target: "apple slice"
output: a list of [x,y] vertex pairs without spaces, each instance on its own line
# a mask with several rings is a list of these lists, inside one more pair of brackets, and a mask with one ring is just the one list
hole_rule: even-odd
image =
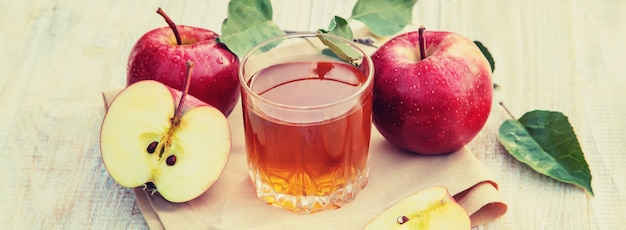
[[456,202],[445,187],[438,186],[425,189],[410,196],[396,203],[377,216],[365,226],[365,230],[386,229],[428,229],[432,230],[439,229],[445,230],[468,229],[472,228],[469,216],[465,210]]
[[217,109],[191,96],[153,80],[144,80],[128,86],[115,97],[107,111],[101,127],[101,153],[103,162],[111,177],[122,186],[131,188],[143,186],[150,190],[159,192],[163,198],[171,202],[184,202],[195,198],[202,194],[218,179],[226,164],[230,154],[231,140],[229,124],[224,114]]

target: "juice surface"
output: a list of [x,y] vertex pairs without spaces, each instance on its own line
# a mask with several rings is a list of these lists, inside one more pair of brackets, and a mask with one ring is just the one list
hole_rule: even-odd
[[329,59],[316,62],[306,61],[291,62],[275,65],[262,70],[253,76],[249,82],[251,89],[262,97],[277,103],[293,106],[318,106],[333,103],[347,97],[356,92],[365,81],[365,76],[354,67],[347,63],[339,62],[333,62]]

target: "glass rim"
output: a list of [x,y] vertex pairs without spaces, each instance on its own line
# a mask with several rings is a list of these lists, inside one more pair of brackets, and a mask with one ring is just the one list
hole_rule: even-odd
[[[374,68],[373,63],[369,55],[354,42],[339,36],[331,34],[316,32],[299,32],[295,33],[291,33],[268,39],[258,44],[246,53],[241,60],[238,70],[238,76],[240,84],[243,88],[246,94],[273,107],[292,110],[298,110],[302,111],[309,110],[316,110],[336,106],[334,105],[339,105],[363,95],[364,91],[373,83]],[[329,103],[317,105],[309,106],[289,105],[277,102],[267,99],[252,91],[252,89],[248,85],[244,75],[244,69],[250,57],[257,51],[263,47],[275,41],[296,38],[304,38],[315,37],[318,35],[325,36],[340,40],[348,43],[350,46],[363,55],[361,66],[365,62],[367,62],[368,69],[367,67],[366,79],[360,88],[351,94],[339,100]]]

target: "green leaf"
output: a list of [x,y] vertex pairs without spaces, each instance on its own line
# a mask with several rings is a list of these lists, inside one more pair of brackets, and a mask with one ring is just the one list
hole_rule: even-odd
[[228,7],[227,17],[222,23],[222,35],[218,40],[223,43],[234,53],[241,58],[252,48],[262,42],[268,39],[285,34],[285,32],[281,29],[272,21],[273,13],[270,0],[230,0]]
[[485,46],[479,41],[474,41],[474,42],[486,58],[490,65],[492,73],[494,72],[495,68],[495,62],[491,54]]
[[341,40],[335,38],[325,37],[320,34],[316,35],[322,42],[325,45],[337,56],[341,59],[348,62],[352,62],[357,60],[362,57],[361,53],[359,52],[349,44],[345,41]]
[[319,32],[331,34],[339,36],[347,39],[348,40],[353,40],[353,32],[346,19],[343,18],[339,16],[334,16],[329,25],[327,30],[321,29],[320,28]]
[[331,49],[327,48],[322,50],[321,49],[321,54],[330,57],[338,59],[342,59],[334,53]]
[[498,137],[499,141],[512,156],[521,162],[526,164],[536,171],[540,173],[560,181],[580,186],[590,194],[593,195],[593,191],[591,185],[591,174],[583,153],[574,131],[566,116],[559,112],[535,110],[525,114],[518,120],[507,120],[500,126]]
[[[338,57],[343,60],[350,62],[357,60],[362,57],[361,53],[355,49],[346,42],[341,40],[318,35],[317,37],[322,41],[322,43],[329,47],[330,51],[335,55],[329,55]],[[328,30],[320,29],[317,32],[331,34],[339,36],[351,41],[353,40],[353,33],[348,23],[343,17],[335,16],[331,21],[329,25]],[[322,51],[327,55],[329,54],[327,50],[326,52]]]
[[371,32],[379,36],[390,36],[399,32],[411,22],[412,18],[412,10],[417,0],[388,0],[384,1],[376,0],[358,0],[352,10],[351,18],[362,22],[369,28]]

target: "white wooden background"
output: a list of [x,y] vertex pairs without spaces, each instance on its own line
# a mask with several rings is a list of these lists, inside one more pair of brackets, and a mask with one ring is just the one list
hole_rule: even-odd
[[[141,35],[151,29],[165,25],[164,20],[153,11],[162,6],[177,23],[208,28],[219,32],[222,20],[226,17],[227,0],[160,1],[32,0],[30,1],[0,1],[0,182],[0,229],[64,229],[68,228],[141,229],[146,227],[131,191],[117,185],[107,174],[99,155],[99,129],[104,113],[100,94],[102,90],[124,86],[126,64],[130,48]],[[494,106],[488,124],[469,147],[499,180],[502,194],[509,205],[509,212],[498,221],[475,229],[623,229],[626,224],[626,146],[624,142],[626,134],[626,92],[626,0],[508,0],[420,0],[414,9],[414,27],[422,24],[433,30],[450,30],[483,42],[491,51],[496,61],[495,82],[502,87],[495,92],[495,102],[504,101],[512,112],[520,116],[527,111],[535,109],[556,110],[568,115],[577,132],[591,168],[596,196],[590,197],[576,187],[556,182],[536,173],[507,154],[496,140],[497,127],[508,117],[500,107]],[[311,0],[292,1],[274,0],[274,21],[284,29],[307,30],[325,28],[333,15],[348,17],[355,1]],[[231,122],[241,122],[241,117],[230,117]]]

